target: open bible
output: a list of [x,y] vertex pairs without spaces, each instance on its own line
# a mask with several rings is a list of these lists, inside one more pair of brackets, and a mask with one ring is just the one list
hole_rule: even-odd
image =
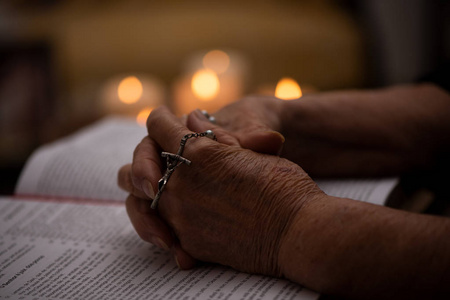
[[[146,129],[139,126],[132,120],[119,118],[107,118],[70,136],[40,148],[31,156],[20,177],[14,197],[0,197],[0,299],[205,299],[318,299],[318,294],[288,280],[244,273],[222,266],[211,264],[202,264],[192,270],[180,271],[171,255],[139,239],[127,217],[124,204],[127,194],[117,187],[117,172],[122,165],[131,162],[134,148],[146,134]],[[376,180],[336,180],[318,181],[318,185],[329,194],[383,205],[396,183],[397,179],[380,179]]]

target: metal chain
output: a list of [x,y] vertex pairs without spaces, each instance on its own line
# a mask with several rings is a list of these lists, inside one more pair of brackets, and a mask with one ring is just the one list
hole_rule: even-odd
[[167,165],[165,173],[162,178],[158,182],[158,191],[153,200],[151,206],[152,209],[156,209],[157,206],[162,193],[165,188],[170,177],[176,168],[183,163],[190,165],[191,161],[183,157],[182,156],[187,141],[192,138],[205,137],[205,136],[213,140],[217,140],[216,136],[211,130],[207,130],[207,131],[199,133],[193,133],[187,134],[181,139],[179,148],[176,155],[172,153],[166,152],[162,152],[161,155],[162,157],[166,157],[166,165]]

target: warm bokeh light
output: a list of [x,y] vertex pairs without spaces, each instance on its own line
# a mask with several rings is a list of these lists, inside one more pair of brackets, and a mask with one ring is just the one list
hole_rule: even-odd
[[296,81],[294,79],[285,77],[280,80],[277,85],[275,91],[275,97],[285,100],[290,100],[299,98],[303,95],[302,94],[300,87]]
[[138,113],[138,114],[136,118],[137,123],[141,126],[144,127],[146,126],[146,124],[148,117],[153,109],[154,108],[147,107],[143,109]]
[[203,64],[205,68],[210,69],[219,74],[226,72],[229,67],[230,63],[230,58],[228,54],[223,51],[219,50],[212,50],[207,53],[203,58]]
[[194,74],[192,78],[191,85],[192,90],[196,96],[200,99],[205,101],[209,101],[216,97],[220,89],[220,85],[219,80],[215,72],[210,70],[203,69],[198,71]]
[[133,76],[129,76],[125,78],[119,83],[118,90],[118,96],[119,98],[123,103],[130,104],[137,102],[141,97],[143,93],[143,87],[141,82],[137,77]]

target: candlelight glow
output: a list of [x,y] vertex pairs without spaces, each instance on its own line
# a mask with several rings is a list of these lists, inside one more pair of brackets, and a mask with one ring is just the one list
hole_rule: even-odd
[[205,68],[210,69],[219,74],[226,72],[229,67],[230,63],[230,58],[228,54],[223,51],[219,50],[212,50],[207,53],[203,58],[203,64]]
[[278,83],[275,90],[275,97],[285,100],[290,100],[299,98],[303,95],[302,94],[300,87],[296,81],[294,79],[290,78],[282,78]]
[[205,101],[209,101],[216,97],[219,92],[220,86],[219,80],[215,72],[208,70],[203,69],[198,71],[194,74],[192,78],[191,85],[192,90],[196,96],[200,99]]
[[143,88],[142,84],[138,78],[134,76],[130,76],[125,78],[119,83],[118,90],[118,96],[119,98],[123,103],[130,104],[137,102],[141,97],[143,93]]
[[138,113],[138,114],[136,118],[137,123],[141,126],[144,127],[146,126],[146,122],[150,114],[153,109],[154,108],[147,107],[143,109]]

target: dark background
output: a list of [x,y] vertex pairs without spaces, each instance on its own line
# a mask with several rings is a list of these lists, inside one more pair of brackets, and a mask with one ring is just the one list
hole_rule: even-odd
[[[449,1],[411,0],[376,0],[346,1],[342,0],[256,1],[147,1],[141,0],[119,1],[89,1],[51,0],[44,1],[18,0],[0,2],[0,165],[1,175],[0,194],[12,194],[16,180],[26,160],[36,147],[52,141],[100,118],[106,114],[98,104],[98,92],[107,79],[117,75],[132,72],[151,74],[162,81],[170,94],[172,84],[182,71],[184,64],[191,54],[204,49],[234,49],[246,57],[249,67],[245,80],[245,93],[254,93],[261,85],[274,84],[283,76],[294,77],[301,85],[310,86],[319,91],[338,89],[369,88],[416,81],[449,60],[450,46]],[[169,96],[166,104],[171,105]]]

